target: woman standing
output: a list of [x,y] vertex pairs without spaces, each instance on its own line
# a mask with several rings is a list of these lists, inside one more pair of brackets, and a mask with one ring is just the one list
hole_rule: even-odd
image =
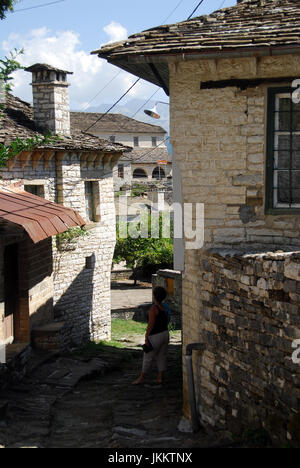
[[158,374],[156,382],[158,384],[162,384],[163,373],[166,368],[167,351],[170,338],[169,335],[168,324],[169,320],[167,308],[161,303],[167,298],[167,293],[165,289],[161,287],[156,287],[153,292],[154,302],[149,312],[148,325],[145,337],[145,345],[144,349],[150,351],[144,352],[142,372],[138,379],[133,382],[133,385],[143,384],[145,375],[150,368],[152,361],[155,359],[157,363],[158,370]]

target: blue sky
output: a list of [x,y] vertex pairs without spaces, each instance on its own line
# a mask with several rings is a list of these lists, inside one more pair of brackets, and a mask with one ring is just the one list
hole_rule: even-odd
[[[0,22],[0,57],[15,47],[19,48],[24,47],[25,53],[20,62],[27,66],[39,61],[48,63],[74,72],[70,79],[71,84],[70,93],[72,109],[84,110],[89,104],[93,106],[105,102],[114,102],[136,79],[123,71],[95,100],[90,103],[91,99],[111,80],[117,75],[119,70],[96,57],[89,55],[91,51],[110,41],[123,39],[129,35],[158,25],[164,22],[173,23],[186,19],[197,5],[199,0],[153,0],[149,1],[135,0],[85,0],[66,0],[60,3],[30,10],[18,11],[12,14],[8,13],[6,20]],[[31,101],[30,76],[24,72],[17,72],[15,79],[15,94],[26,100]],[[207,14],[221,7],[227,7],[236,4],[236,0],[205,0],[195,15]],[[133,98],[146,99],[158,88],[142,81],[131,93],[127,99]],[[56,0],[21,0],[15,5],[15,11],[41,5]],[[157,100],[166,98],[161,90],[156,96]]]

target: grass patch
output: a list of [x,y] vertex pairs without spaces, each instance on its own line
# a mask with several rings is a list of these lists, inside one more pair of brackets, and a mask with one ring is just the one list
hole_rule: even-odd
[[82,358],[87,360],[92,359],[96,357],[103,357],[104,360],[120,362],[128,361],[132,360],[133,356],[133,350],[127,349],[125,345],[119,342],[115,341],[107,341],[103,340],[98,342],[91,342],[75,351],[74,355],[80,356]]
[[[128,349],[128,342],[134,341],[142,343],[143,342],[147,326],[147,323],[141,322],[137,322],[133,320],[112,319],[111,326],[111,340],[109,341],[104,340],[97,342],[91,342],[75,351],[74,354],[86,359],[91,359],[98,356],[110,354],[111,356],[115,355],[122,356],[122,360],[130,360],[135,352],[134,349]],[[170,329],[170,335],[180,333],[180,331]]]
[[75,355],[79,355],[85,359],[91,359],[98,356],[105,355],[113,356],[114,355],[119,356],[123,361],[132,359],[132,356],[134,351],[129,349],[126,340],[130,341],[130,339],[141,337],[141,343],[146,330],[147,325],[146,323],[136,322],[132,320],[128,320],[112,319],[112,338],[110,341],[104,340],[97,342],[93,341],[75,351]]
[[123,339],[127,339],[131,337],[144,336],[147,328],[147,323],[141,322],[137,322],[132,320],[112,319],[111,324],[111,332],[112,340],[118,341]]

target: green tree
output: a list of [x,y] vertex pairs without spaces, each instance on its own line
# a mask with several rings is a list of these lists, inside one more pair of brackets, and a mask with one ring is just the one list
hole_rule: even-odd
[[[162,238],[162,226],[163,220],[161,214],[158,221],[153,218],[148,214],[148,237],[143,237],[133,238],[129,236],[125,238],[120,237],[120,223],[117,224],[117,240],[113,262],[116,264],[125,261],[128,268],[132,268],[134,283],[137,284],[138,270],[152,270],[152,267],[160,265],[169,265],[173,263],[173,228],[171,222],[171,229],[170,238]],[[159,222],[159,238],[151,238],[151,222],[153,227],[153,222],[155,225],[155,222]],[[130,231],[131,222],[127,223],[127,224],[127,231]],[[141,223],[138,223],[137,227],[141,229]]]
[[0,59],[0,81],[2,84],[4,93],[12,92],[12,82],[13,78],[12,75],[15,71],[20,70],[24,68],[17,60],[18,56],[22,55],[24,52],[23,48],[19,50],[15,49],[2,59]]
[[15,2],[14,0],[0,0],[0,18],[1,20],[5,19],[7,11],[13,11],[13,6]]

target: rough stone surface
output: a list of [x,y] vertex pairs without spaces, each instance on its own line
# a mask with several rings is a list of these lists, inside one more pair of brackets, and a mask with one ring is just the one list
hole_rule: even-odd
[[210,434],[202,430],[196,434],[179,431],[178,426],[182,416],[182,377],[180,361],[181,348],[180,343],[180,333],[172,337],[169,349],[168,368],[163,387],[153,384],[156,374],[150,374],[144,386],[132,386],[131,383],[140,372],[142,353],[137,344],[142,341],[142,337],[132,342],[126,341],[126,349],[113,348],[91,359],[78,356],[45,357],[43,362],[34,366],[21,387],[0,394],[0,409],[2,401],[6,407],[5,416],[0,423],[0,445],[9,448],[29,447],[62,448],[167,448],[218,447],[224,444],[234,444],[223,432]]
[[[89,340],[107,339],[110,335],[110,272],[115,243],[115,216],[112,169],[108,166],[95,168],[81,163],[80,154],[66,152],[61,161],[52,159],[45,168],[44,156],[34,169],[30,163],[23,168],[19,159],[12,170],[3,170],[1,183],[5,184],[9,181],[19,181],[25,185],[38,185],[43,188],[44,198],[61,203],[78,211],[84,219],[88,218],[86,207],[85,182],[92,180],[94,185],[96,221],[88,224],[88,236],[83,236],[61,245],[54,237],[51,254],[51,238],[46,243],[50,242],[50,250],[45,250],[44,261],[50,255],[49,260],[44,263],[43,268],[48,268],[47,273],[40,279],[32,274],[30,285],[30,328],[43,325],[53,320],[66,323],[64,338],[64,345],[78,345]],[[4,313],[1,289],[2,275],[0,275],[0,313]],[[0,248],[0,268],[3,269],[2,251]],[[33,267],[36,265],[32,256]],[[51,258],[53,258],[53,272]]]
[[[298,332],[298,261],[278,257],[263,261],[264,255],[237,260],[231,252],[228,258],[207,256],[206,251],[211,248],[256,250],[263,252],[280,250],[299,251],[300,216],[287,214],[265,215],[265,167],[267,132],[267,100],[268,88],[287,84],[280,79],[291,75],[300,76],[299,56],[291,54],[279,57],[262,57],[258,61],[247,58],[222,58],[218,60],[190,60],[170,63],[171,138],[174,159],[181,172],[183,203],[204,203],[204,245],[202,250],[185,250],[185,268],[183,276],[183,343],[204,341],[208,348],[203,359],[199,357],[195,366],[197,370],[196,386],[202,418],[207,425],[228,427],[233,430],[262,421],[274,436],[286,441],[288,424],[293,412],[299,412],[299,368],[291,363],[292,339]],[[264,79],[266,83],[244,89],[234,86],[217,89],[200,89],[204,81]],[[185,412],[189,415],[186,383],[184,392]],[[279,79],[276,85],[267,82],[268,78]]]
[[[300,376],[300,366],[292,361],[293,342],[300,334],[299,306],[300,278],[289,279],[284,272],[297,272],[300,262],[300,255],[291,253],[242,254],[223,250],[213,249],[208,252],[201,252],[198,257],[199,289],[197,296],[197,315],[184,316],[184,344],[194,341],[202,341],[207,347],[202,355],[195,353],[198,407],[203,423],[220,428],[226,428],[236,433],[247,428],[263,426],[276,442],[291,440],[298,446],[300,442],[296,431],[290,435],[288,428],[295,414],[299,414]],[[194,297],[184,296],[184,305],[194,312]],[[197,320],[199,327],[191,327],[192,320]]]
[[264,57],[259,60],[256,67],[251,74],[252,59],[219,59],[216,64],[211,60],[193,60],[170,64],[171,138],[173,150],[173,157],[181,171],[183,203],[205,203],[205,244],[206,248],[241,243],[271,244],[284,247],[292,246],[292,250],[299,247],[300,216],[285,215],[265,215],[265,165],[267,114],[267,88],[277,86],[268,83],[242,90],[235,86],[218,89],[201,89],[201,82],[221,80],[278,77],[284,76],[286,69],[290,75],[300,76],[299,56],[288,55],[280,57]]

